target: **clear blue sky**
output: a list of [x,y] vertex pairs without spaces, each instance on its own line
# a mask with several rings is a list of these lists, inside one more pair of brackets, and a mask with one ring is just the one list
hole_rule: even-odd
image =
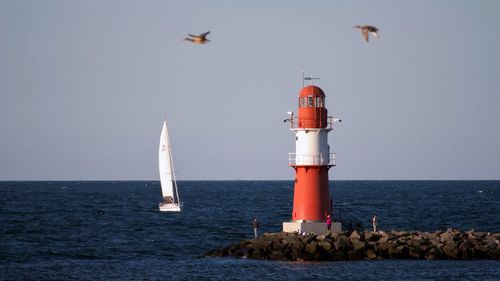
[[[328,113],[342,118],[343,122],[329,136],[330,145],[337,154],[337,166],[329,173],[332,179],[500,179],[500,1],[226,1],[0,1],[0,180],[111,180],[158,179],[157,152],[163,116],[167,114],[174,151],[178,179],[293,179],[294,173],[287,165],[288,152],[294,152],[294,135],[282,121],[289,110],[296,111],[296,98],[301,87],[300,64],[304,64],[306,73],[322,78],[316,84],[326,92]],[[371,24],[380,27],[380,39],[365,43],[359,31],[351,27],[357,24]],[[211,43],[201,46],[182,41],[187,33],[201,33],[209,30]]]

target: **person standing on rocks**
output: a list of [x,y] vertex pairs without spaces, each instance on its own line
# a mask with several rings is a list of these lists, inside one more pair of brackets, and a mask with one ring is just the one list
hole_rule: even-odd
[[253,222],[254,236],[256,239],[258,236],[258,229],[260,225],[258,220],[255,217],[253,221]]
[[332,225],[331,216],[329,215],[327,215],[326,222],[327,226],[327,230],[330,231],[331,231],[331,223]]
[[377,217],[375,214],[372,219],[373,231],[374,232],[376,233],[377,232],[377,228],[378,222]]

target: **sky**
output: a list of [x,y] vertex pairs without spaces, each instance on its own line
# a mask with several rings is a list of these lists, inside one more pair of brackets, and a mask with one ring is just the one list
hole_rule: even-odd
[[[0,180],[158,180],[158,141],[164,116],[168,119],[177,179],[184,180],[293,180],[295,171],[288,166],[288,153],[295,151],[294,135],[284,121],[287,111],[297,112],[297,96],[302,86],[301,63],[307,75],[321,78],[314,83],[324,90],[329,114],[343,119],[329,135],[329,143],[337,159],[337,166],[330,170],[330,180],[465,180],[500,179],[500,23],[500,1],[421,0],[415,1],[131,1],[56,1],[0,0]],[[364,42],[359,31],[352,25],[369,24],[379,27],[380,38]],[[189,33],[198,34],[210,30],[208,45],[195,45],[181,40]]]

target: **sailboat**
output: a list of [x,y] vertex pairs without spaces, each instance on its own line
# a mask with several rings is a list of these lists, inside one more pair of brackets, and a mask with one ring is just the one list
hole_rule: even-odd
[[181,203],[179,199],[177,184],[174,171],[174,167],[172,157],[171,147],[167,125],[166,118],[163,123],[163,126],[160,139],[159,152],[159,171],[161,184],[161,188],[163,199],[159,204],[159,210],[166,212],[181,212]]

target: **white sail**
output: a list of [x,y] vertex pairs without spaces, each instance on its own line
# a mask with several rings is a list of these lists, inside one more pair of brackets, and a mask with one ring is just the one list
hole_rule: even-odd
[[172,158],[170,140],[166,121],[165,119],[163,126],[160,139],[159,150],[159,170],[161,185],[162,195],[164,199],[164,202],[160,203],[160,211],[180,211],[179,199],[175,176]]
[[161,184],[163,198],[167,196],[174,197],[174,193],[173,172],[171,160],[171,150],[167,125],[166,120],[164,120],[160,141],[159,150],[159,169]]

